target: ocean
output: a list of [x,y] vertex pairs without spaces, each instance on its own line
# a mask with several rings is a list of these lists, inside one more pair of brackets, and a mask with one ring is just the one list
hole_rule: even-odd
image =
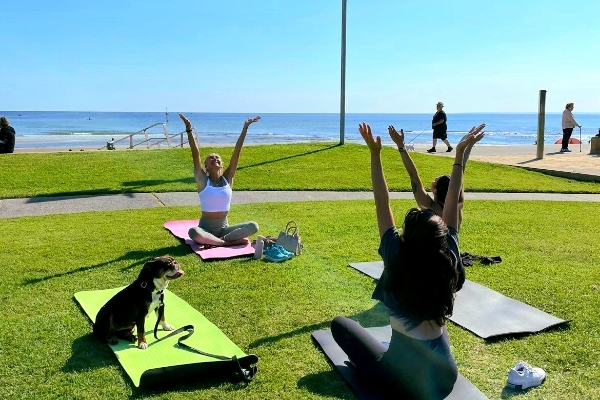
[[[143,130],[149,127],[146,131],[150,143],[157,144],[168,134],[172,145],[180,144],[180,138],[185,128],[176,113],[154,112],[94,112],[0,111],[0,115],[8,118],[16,133],[16,149],[101,148],[114,138],[116,148],[126,148],[132,144],[137,147],[146,147]],[[339,114],[333,113],[304,114],[300,113],[259,113],[261,120],[250,127],[245,144],[262,144],[308,142],[340,142]],[[472,126],[486,123],[486,138],[478,145],[533,145],[537,139],[537,113],[471,113],[455,114],[448,112],[448,133],[451,144],[456,144]],[[387,126],[391,124],[405,130],[406,142],[418,145],[430,145],[432,138],[430,125],[433,114],[370,114],[346,113],[344,140],[349,143],[363,143],[357,128],[362,121],[369,123],[375,133],[381,136],[384,144],[392,144],[387,133]],[[200,144],[235,145],[245,119],[257,114],[225,113],[195,113],[186,113],[198,131]],[[600,113],[574,113],[575,120],[582,126],[581,139],[585,143],[600,130]],[[561,113],[547,113],[545,121],[545,144],[551,144],[562,138]],[[579,138],[579,129],[574,129],[573,137]],[[126,136],[137,132],[132,142]],[[166,142],[162,141],[160,147],[166,147]]]

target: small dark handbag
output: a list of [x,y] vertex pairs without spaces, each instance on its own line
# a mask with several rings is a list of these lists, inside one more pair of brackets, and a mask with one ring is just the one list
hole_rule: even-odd
[[293,253],[296,255],[300,255],[302,252],[302,244],[300,235],[298,227],[295,221],[289,221],[286,226],[285,230],[280,232],[276,242],[277,245],[281,245],[283,247],[288,251]]

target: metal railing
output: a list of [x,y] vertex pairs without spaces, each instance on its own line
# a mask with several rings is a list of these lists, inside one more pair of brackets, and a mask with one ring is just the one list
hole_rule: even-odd
[[[167,147],[184,147],[184,145],[188,143],[187,138],[187,134],[185,130],[178,133],[172,134],[169,133],[166,123],[156,123],[139,131],[125,136],[117,140],[112,140],[104,147],[99,148],[98,150],[112,150],[116,149],[119,143],[124,144],[128,139],[129,143],[127,149],[131,149],[145,144],[147,149],[154,147],[152,146],[160,147],[160,145],[166,142]],[[163,133],[158,137],[154,137],[147,131],[160,125],[163,129]],[[197,143],[198,137],[197,130],[193,127],[193,135]],[[179,144],[175,145],[176,137],[179,137]],[[140,140],[137,143],[136,140]]]

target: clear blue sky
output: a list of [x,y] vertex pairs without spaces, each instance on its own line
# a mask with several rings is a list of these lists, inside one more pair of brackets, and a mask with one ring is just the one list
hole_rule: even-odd
[[[340,103],[341,0],[198,0],[74,1],[23,0],[2,2],[0,28],[0,110],[162,111],[233,112],[339,112]],[[444,101],[447,112],[537,112],[539,89],[547,89],[547,112],[563,111],[565,103],[575,101],[575,112],[600,112],[600,0],[509,0],[503,1],[457,0],[450,1],[348,0],[347,20],[346,112],[368,113],[435,112],[435,102]]]

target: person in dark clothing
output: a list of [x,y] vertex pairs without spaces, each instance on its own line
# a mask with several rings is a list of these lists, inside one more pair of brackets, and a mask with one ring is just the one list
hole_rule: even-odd
[[15,130],[9,124],[9,120],[5,117],[0,117],[0,154],[10,153],[14,153],[15,139]]
[[447,138],[447,118],[445,113],[443,110],[444,105],[441,101],[436,104],[437,111],[432,120],[433,138],[433,144],[431,149],[427,150],[428,153],[436,152],[436,148],[437,140],[440,139],[448,146],[446,152],[451,152],[453,148]]
[[333,338],[356,368],[361,379],[376,390],[381,389],[393,398],[431,400],[443,400],[452,390],[458,376],[457,366],[450,349],[445,322],[452,315],[455,292],[460,290],[465,280],[465,275],[458,246],[458,232],[460,227],[459,200],[463,177],[464,152],[481,138],[483,126],[471,130],[465,139],[458,144],[442,215],[438,216],[431,210],[424,208],[411,208],[406,215],[401,229],[396,228],[390,204],[389,193],[381,161],[381,137],[373,138],[370,126],[362,122],[358,129],[370,150],[371,175],[380,242],[379,253],[384,263],[384,270],[371,298],[381,301],[387,308],[392,329],[392,336],[388,347],[378,341],[356,322],[344,317],[335,317],[330,325]]

